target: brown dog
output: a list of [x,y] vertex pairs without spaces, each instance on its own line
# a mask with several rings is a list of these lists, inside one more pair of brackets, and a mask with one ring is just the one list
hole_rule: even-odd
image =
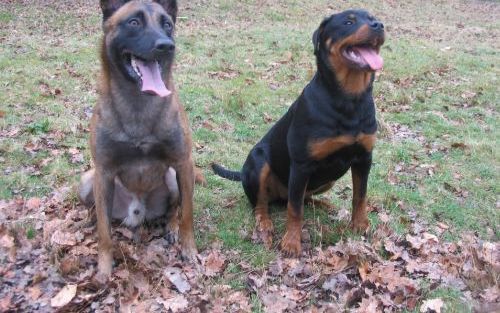
[[[95,200],[99,246],[98,266],[99,274],[109,277],[112,270],[112,247],[110,219],[126,209],[126,218],[138,212],[138,220],[131,224],[141,223],[142,219],[156,218],[157,214],[166,213],[171,219],[167,224],[168,231],[173,234],[179,233],[183,257],[191,259],[197,254],[193,232],[193,199],[194,169],[191,154],[191,136],[186,115],[179,101],[172,79],[172,67],[175,49],[173,34],[177,11],[177,0],[134,1],[117,0],[101,0],[104,34],[101,53],[102,79],[100,86],[100,95],[92,116],[90,146],[96,171],[86,173],[81,182],[80,197],[88,202]],[[179,194],[180,215],[177,219],[177,205],[172,205],[169,199],[173,199]]]

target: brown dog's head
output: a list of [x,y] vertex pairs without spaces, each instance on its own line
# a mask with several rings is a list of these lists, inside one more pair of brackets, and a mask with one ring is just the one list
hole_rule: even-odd
[[318,66],[327,66],[329,71],[334,72],[336,78],[345,91],[356,94],[365,90],[370,81],[372,73],[382,68],[383,64],[383,60],[379,53],[385,38],[384,25],[365,10],[348,10],[331,16],[323,21],[315,32],[313,36],[314,51],[318,59]]
[[173,35],[177,11],[177,0],[134,1],[122,0],[101,0],[100,3],[103,14],[103,27],[104,33],[102,57],[105,71],[109,75],[120,75],[127,81],[135,85],[144,93],[165,97],[171,93],[165,85],[174,58],[175,46]]

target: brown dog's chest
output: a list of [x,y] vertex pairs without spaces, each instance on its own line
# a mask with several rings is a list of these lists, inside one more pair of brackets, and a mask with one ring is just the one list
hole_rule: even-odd
[[183,143],[184,138],[181,130],[177,129],[164,130],[161,135],[155,133],[139,137],[132,137],[123,132],[111,135],[108,131],[104,130],[99,131],[97,135],[97,142],[98,154],[108,161],[109,166],[119,168],[125,165],[140,161],[143,162],[158,162],[166,164],[170,164],[180,159],[185,152],[186,147]]

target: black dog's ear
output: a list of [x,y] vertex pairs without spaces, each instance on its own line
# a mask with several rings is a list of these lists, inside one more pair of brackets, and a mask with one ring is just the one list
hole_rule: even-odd
[[177,12],[178,14],[178,8],[177,1],[175,0],[153,0],[162,6],[165,10],[171,17],[174,23],[176,22]]
[[100,5],[103,15],[103,22],[104,22],[117,10],[126,3],[130,1],[131,0],[100,0]]
[[314,53],[316,56],[319,51],[319,43],[320,29],[316,29],[313,34],[312,41],[314,48]]
[[318,28],[313,34],[312,41],[314,48],[314,54],[317,55],[318,51],[319,53],[320,47],[321,41],[320,41],[322,33],[326,24],[333,18],[333,14],[332,16],[328,17],[323,20]]

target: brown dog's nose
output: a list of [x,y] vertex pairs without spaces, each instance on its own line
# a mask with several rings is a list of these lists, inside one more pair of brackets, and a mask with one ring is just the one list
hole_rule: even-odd
[[384,28],[384,27],[383,23],[376,21],[374,21],[370,23],[370,27],[375,30],[383,30]]
[[175,45],[173,41],[169,39],[157,39],[155,43],[155,47],[154,47],[157,52],[163,52],[163,53],[167,52],[171,52],[175,49]]

